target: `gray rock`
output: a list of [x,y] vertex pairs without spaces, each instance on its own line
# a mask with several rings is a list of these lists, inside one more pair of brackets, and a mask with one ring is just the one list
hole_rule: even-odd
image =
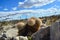
[[50,29],[50,32],[51,34],[50,33],[51,37],[50,35],[51,40],[60,40],[60,22],[58,21],[54,23]]
[[60,40],[60,22],[58,22],[60,21],[56,22],[49,27],[45,28],[42,29],[33,34],[32,34],[31,38],[32,36],[32,40]]
[[31,38],[32,36],[32,40],[49,40],[50,38],[50,27],[46,27],[48,28],[43,28],[33,34],[32,34]]

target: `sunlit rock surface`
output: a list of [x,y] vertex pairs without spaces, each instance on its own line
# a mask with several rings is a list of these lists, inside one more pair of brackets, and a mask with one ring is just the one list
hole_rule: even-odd
[[18,34],[18,29],[14,28],[7,30],[6,35],[8,37],[16,37]]
[[3,30],[8,30],[13,27],[12,25],[8,25],[6,26],[2,26],[3,28]]
[[20,36],[19,39],[22,40],[28,40],[28,38],[26,37]]

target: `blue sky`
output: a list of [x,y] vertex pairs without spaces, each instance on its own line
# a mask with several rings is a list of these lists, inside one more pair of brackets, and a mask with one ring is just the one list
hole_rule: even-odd
[[[33,16],[36,17],[49,16],[53,15],[57,14],[55,15],[60,14],[59,11],[60,13],[60,0],[0,0],[0,20],[6,20],[6,19],[10,20],[11,18],[11,20],[22,19],[29,18]],[[11,14],[16,14],[17,12],[17,15],[7,17],[7,15],[11,15],[9,14],[13,15]],[[28,13],[28,15],[27,15],[23,13]],[[23,14],[18,14],[21,13]],[[35,16],[34,14],[35,12]],[[15,18],[14,19],[14,17],[15,17]]]
[[18,3],[19,2],[23,2],[25,0],[0,0],[0,11],[7,11],[3,9],[5,8],[10,10],[6,10],[8,11],[11,11],[13,7],[17,7]]
[[[14,11],[13,8],[16,7],[18,8],[15,10],[23,10],[27,8],[22,8],[18,7],[19,2],[24,2],[26,0],[0,0],[0,11]],[[54,6],[55,5],[60,7],[60,1],[57,0],[53,2],[46,5],[40,7],[40,6],[36,8],[35,7],[29,8],[26,9],[34,9],[32,10],[39,9],[47,9]],[[5,9],[7,10],[4,10]]]

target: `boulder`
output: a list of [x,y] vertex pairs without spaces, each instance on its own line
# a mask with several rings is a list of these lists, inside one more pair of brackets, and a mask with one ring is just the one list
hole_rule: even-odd
[[46,27],[48,28],[43,28],[39,30],[33,34],[32,34],[31,38],[32,36],[32,40],[50,40],[50,27]]
[[51,37],[50,35],[51,40],[60,40],[60,21],[58,21],[54,23],[50,28],[50,33]]
[[17,28],[14,28],[10,29],[6,31],[6,36],[8,37],[12,37],[10,38],[15,37],[18,35],[18,29]]

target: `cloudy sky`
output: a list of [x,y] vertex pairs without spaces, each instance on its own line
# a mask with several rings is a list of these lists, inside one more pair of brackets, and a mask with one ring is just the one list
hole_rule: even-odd
[[0,0],[0,21],[3,20],[10,20],[23,19],[28,18],[33,16],[36,17],[40,17],[47,16],[56,15],[60,14],[60,0]]

